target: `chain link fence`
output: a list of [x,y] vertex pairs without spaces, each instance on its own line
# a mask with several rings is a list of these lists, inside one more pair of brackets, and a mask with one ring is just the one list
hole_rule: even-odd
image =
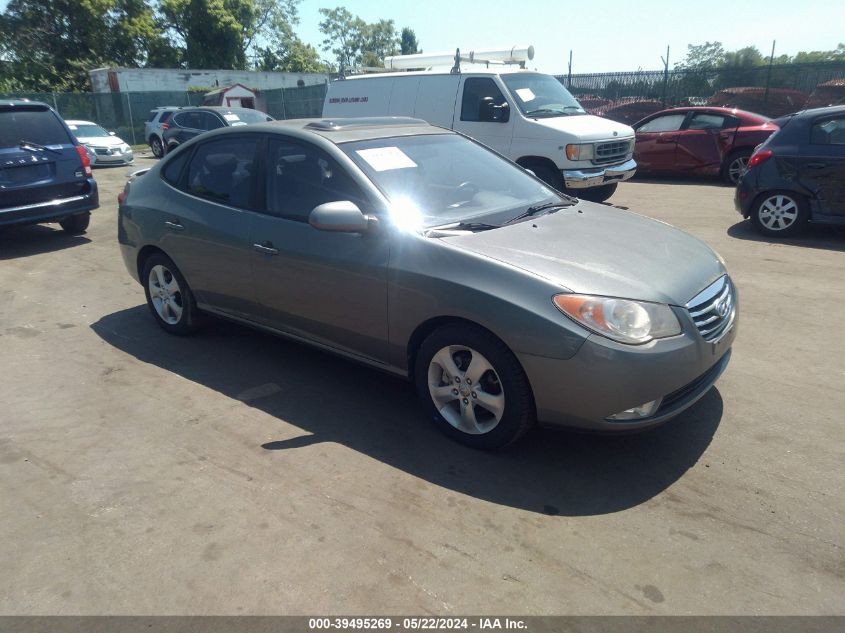
[[693,105],[714,105],[735,107],[773,117],[781,116],[801,109],[845,103],[845,62],[826,62],[810,64],[792,64],[738,68],[698,70],[666,70],[562,75],[556,76],[579,100],[587,110],[629,124],[665,107]]
[[[184,107],[202,105],[204,96],[203,92],[161,91],[146,92],[100,93],[0,93],[0,99],[25,99],[44,102],[53,107],[66,120],[80,119],[93,121],[134,145],[147,143],[144,137],[144,124],[154,108],[162,106]],[[327,86],[321,85],[256,91],[256,107],[277,119],[320,117]]]

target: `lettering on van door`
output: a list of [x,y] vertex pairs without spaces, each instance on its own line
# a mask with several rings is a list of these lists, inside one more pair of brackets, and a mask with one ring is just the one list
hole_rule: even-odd
[[329,103],[332,104],[357,103],[368,103],[368,96],[362,96],[360,97],[339,97],[329,98]]

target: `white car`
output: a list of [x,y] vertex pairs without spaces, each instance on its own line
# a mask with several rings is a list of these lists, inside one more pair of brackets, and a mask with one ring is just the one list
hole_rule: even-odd
[[67,120],[66,122],[71,131],[86,149],[92,166],[129,164],[133,162],[134,156],[131,147],[113,132],[109,132],[94,122],[78,120]]

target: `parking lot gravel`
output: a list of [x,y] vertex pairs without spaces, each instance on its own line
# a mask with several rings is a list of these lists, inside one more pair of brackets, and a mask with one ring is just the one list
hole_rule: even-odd
[[[102,201],[85,236],[69,237],[53,225],[15,228],[0,235],[0,614],[562,614],[845,614],[845,469],[845,335],[845,230],[815,226],[800,238],[782,242],[760,239],[733,209],[732,190],[713,181],[680,182],[636,180],[622,184],[610,202],[681,227],[709,243],[724,257],[740,294],[741,317],[732,363],[715,388],[683,415],[657,430],[624,437],[593,436],[541,427],[507,452],[479,453],[448,441],[423,417],[410,384],[328,354],[232,324],[215,321],[194,338],[171,338],[157,327],[144,304],[143,290],[125,272],[116,241],[116,202],[127,168],[97,169]],[[139,157],[136,169],[152,163]]]

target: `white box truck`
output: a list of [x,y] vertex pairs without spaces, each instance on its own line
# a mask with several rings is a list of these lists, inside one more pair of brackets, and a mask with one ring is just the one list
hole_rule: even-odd
[[[465,56],[455,53],[452,70],[396,72],[355,76],[330,82],[323,108],[323,117],[412,116],[470,136],[524,167],[555,188],[589,200],[604,201],[612,195],[618,183],[632,177],[637,169],[633,156],[635,133],[629,126],[588,114],[562,84],[552,76],[513,66],[533,57],[533,47],[479,52]],[[439,63],[452,56],[441,54],[421,54],[385,58],[387,68],[414,68]],[[482,58],[487,68],[476,70],[461,69],[460,61],[478,63]]]

